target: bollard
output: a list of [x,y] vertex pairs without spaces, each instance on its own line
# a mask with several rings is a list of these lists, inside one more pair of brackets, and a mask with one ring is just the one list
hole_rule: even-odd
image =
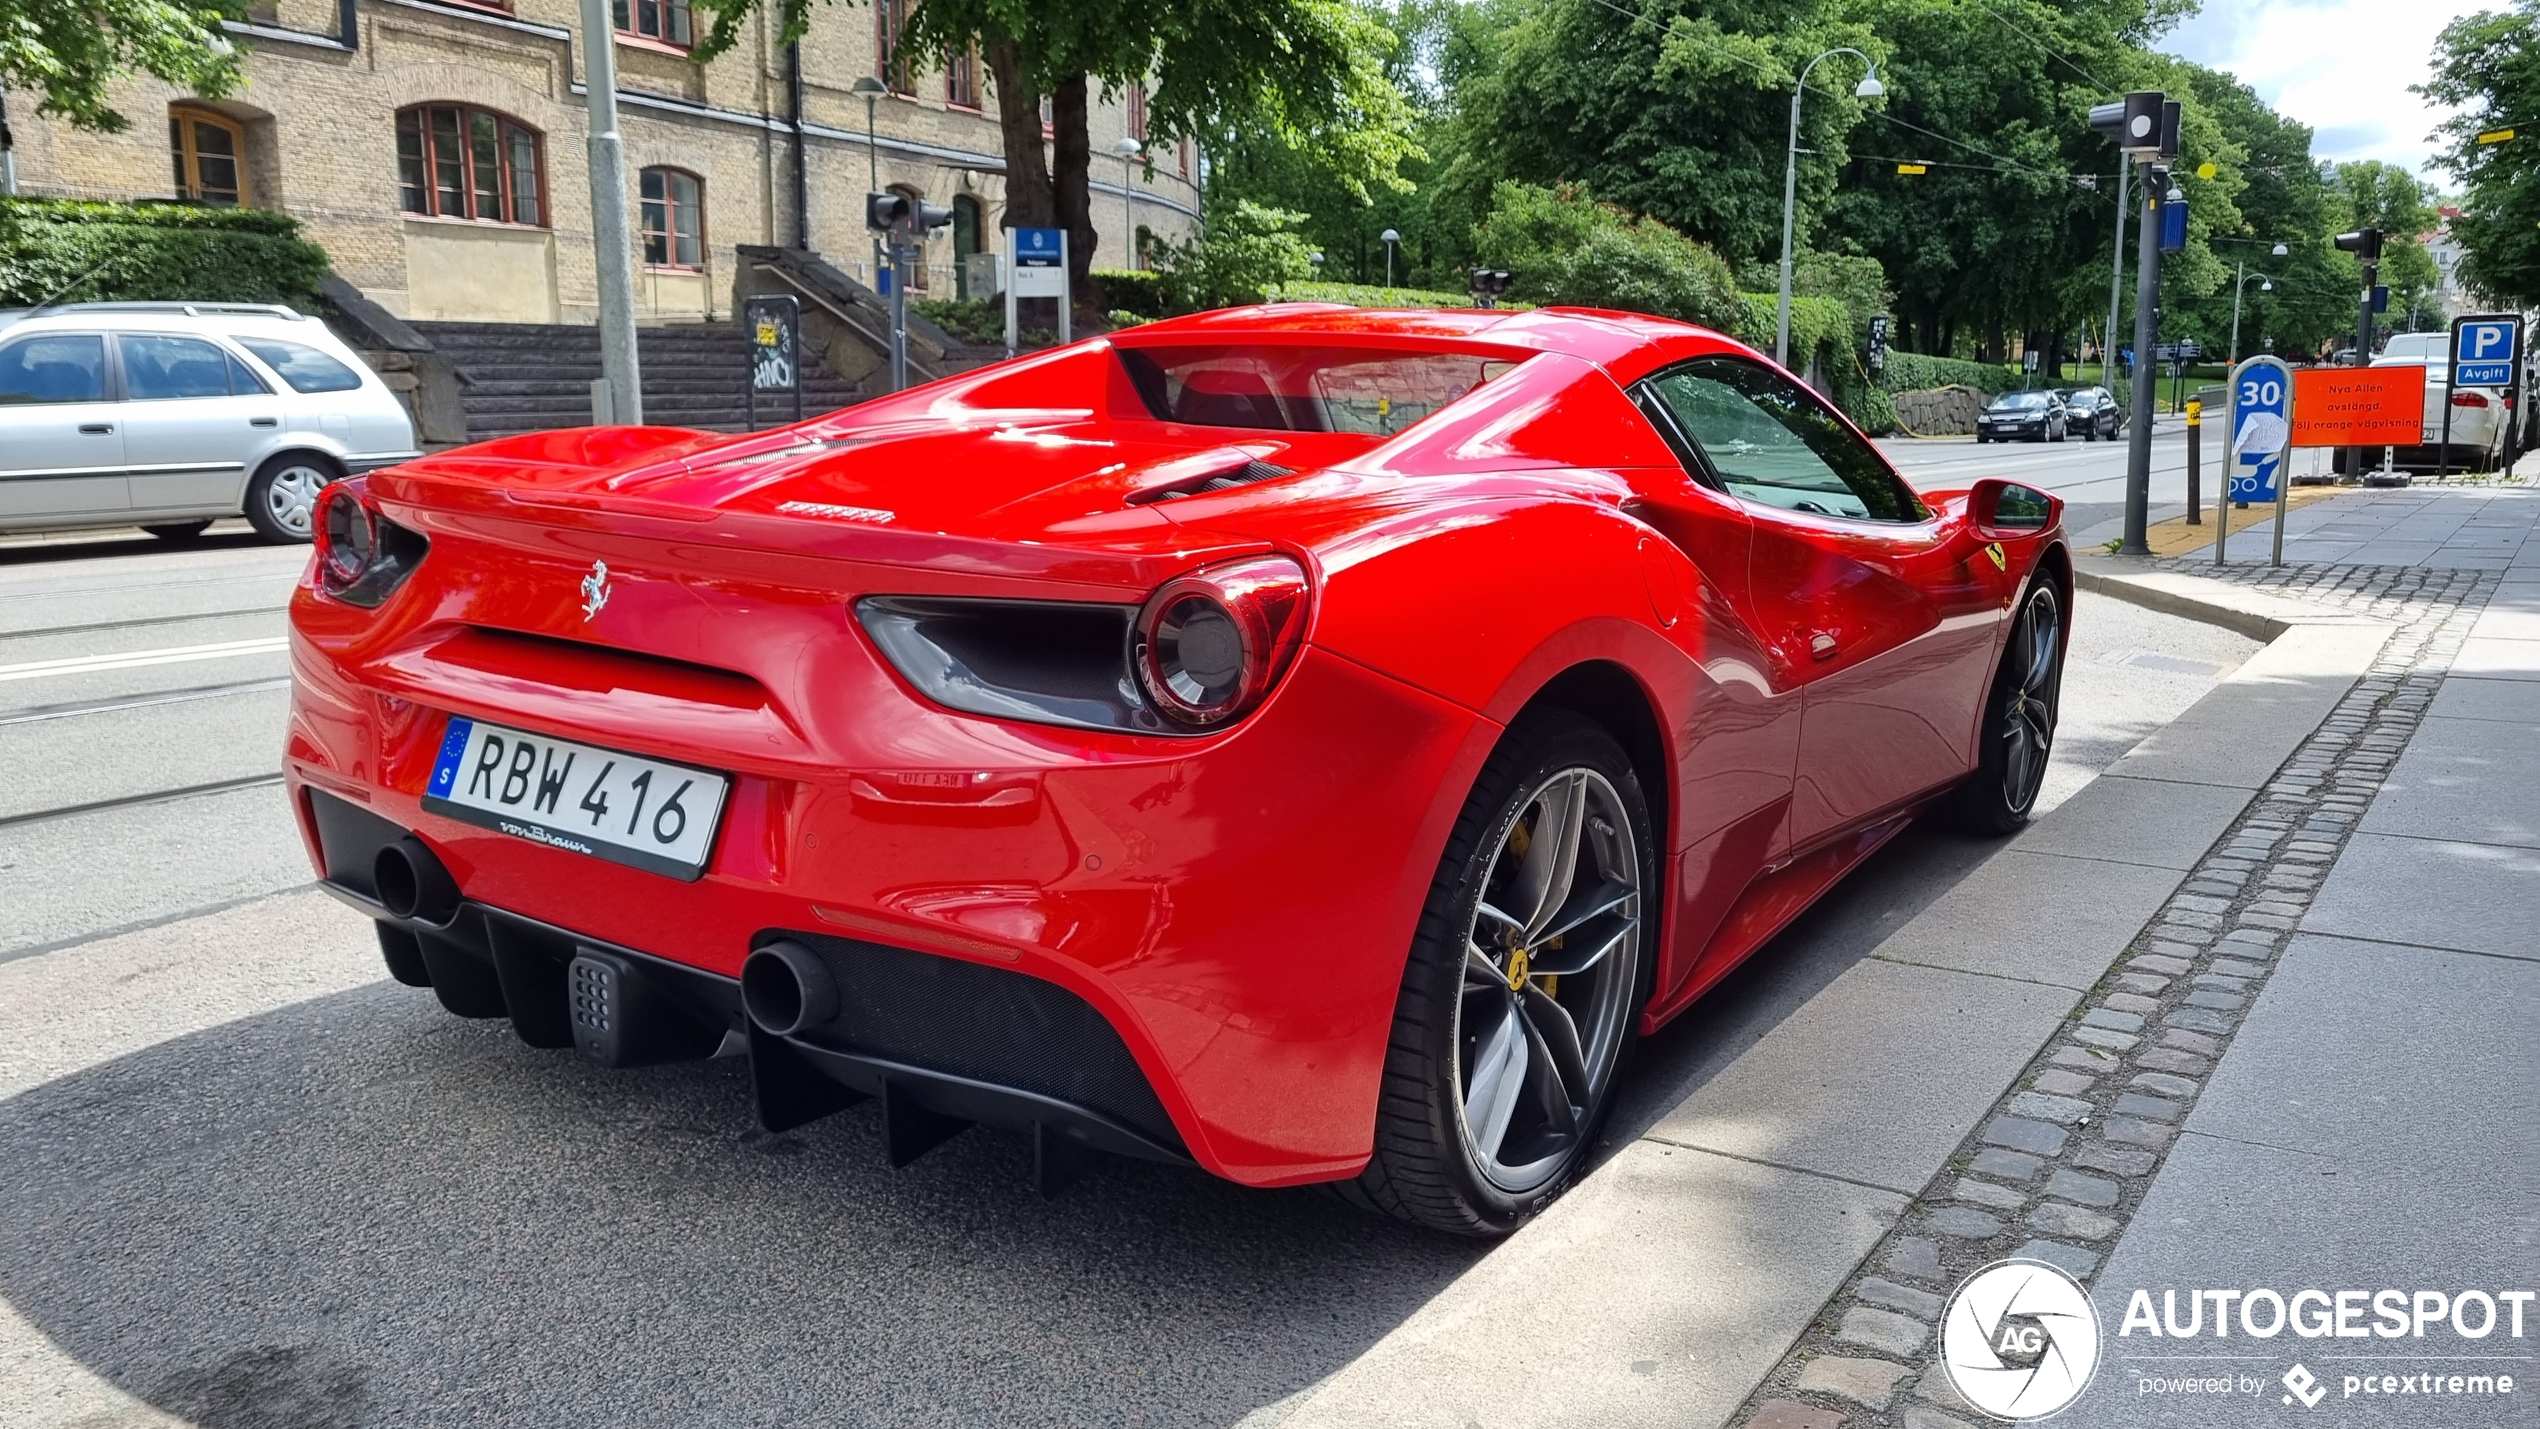
[[2201,509],[2201,477],[2200,444],[2202,402],[2198,399],[2190,399],[2185,403],[2186,437],[2187,524],[2193,526],[2202,524]]

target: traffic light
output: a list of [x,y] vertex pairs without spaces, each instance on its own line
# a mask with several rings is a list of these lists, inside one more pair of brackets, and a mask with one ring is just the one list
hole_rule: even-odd
[[900,231],[912,234],[945,226],[951,223],[953,215],[949,208],[928,204],[899,193],[886,191],[867,194],[867,224],[870,229],[886,232]]
[[1475,268],[1469,273],[1469,289],[1477,308],[1491,308],[1497,299],[1507,291],[1511,278],[1509,271]]
[[2338,250],[2356,253],[2363,262],[2376,263],[2382,254],[2383,236],[2378,229],[2367,229],[2339,234],[2334,238],[2334,245]]
[[2089,113],[2090,127],[2128,153],[2143,155],[2176,153],[2176,106],[2167,104],[2161,91],[2130,91],[2123,101],[2094,106]]

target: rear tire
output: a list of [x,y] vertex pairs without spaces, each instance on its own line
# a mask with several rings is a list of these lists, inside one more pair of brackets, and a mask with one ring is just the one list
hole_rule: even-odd
[[2050,756],[2060,703],[2060,683],[2065,645],[2062,601],[2057,586],[2041,577],[2024,596],[1986,701],[1977,767],[1942,805],[1948,821],[1965,831],[1982,835],[2002,835],[2016,831],[2031,820]]
[[1603,728],[1571,712],[1554,710],[1522,716],[1500,742],[1464,804],[1431,887],[1405,968],[1380,1091],[1372,1158],[1359,1178],[1338,1188],[1347,1199],[1432,1229],[1470,1236],[1505,1236],[1543,1209],[1576,1177],[1609,1110],[1649,995],[1659,883],[1656,844],[1642,791],[1625,752]]
[[306,543],[312,540],[315,507],[319,492],[342,475],[327,459],[304,453],[286,453],[269,460],[248,483],[244,504],[244,514],[261,537],[272,543]]
[[171,543],[183,543],[200,536],[212,523],[208,520],[148,524],[141,527],[143,531],[152,536]]

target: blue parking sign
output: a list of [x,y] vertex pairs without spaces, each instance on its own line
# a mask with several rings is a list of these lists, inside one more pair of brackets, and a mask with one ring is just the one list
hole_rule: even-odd
[[2521,318],[2516,314],[2467,315],[2455,320],[2452,344],[2452,385],[2456,387],[2512,387],[2515,383],[2521,345]]
[[2260,355],[2243,361],[2231,375],[2229,443],[2226,465],[2228,500],[2253,503],[2274,502],[2283,459],[2290,445],[2291,373],[2280,359]]

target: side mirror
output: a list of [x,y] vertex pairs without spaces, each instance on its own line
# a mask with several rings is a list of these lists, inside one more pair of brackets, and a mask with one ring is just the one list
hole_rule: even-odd
[[1976,533],[1989,539],[2012,538],[2029,535],[2051,528],[2059,518],[2063,502],[2052,494],[2000,478],[1986,478],[1974,484],[1967,502],[1968,524]]

